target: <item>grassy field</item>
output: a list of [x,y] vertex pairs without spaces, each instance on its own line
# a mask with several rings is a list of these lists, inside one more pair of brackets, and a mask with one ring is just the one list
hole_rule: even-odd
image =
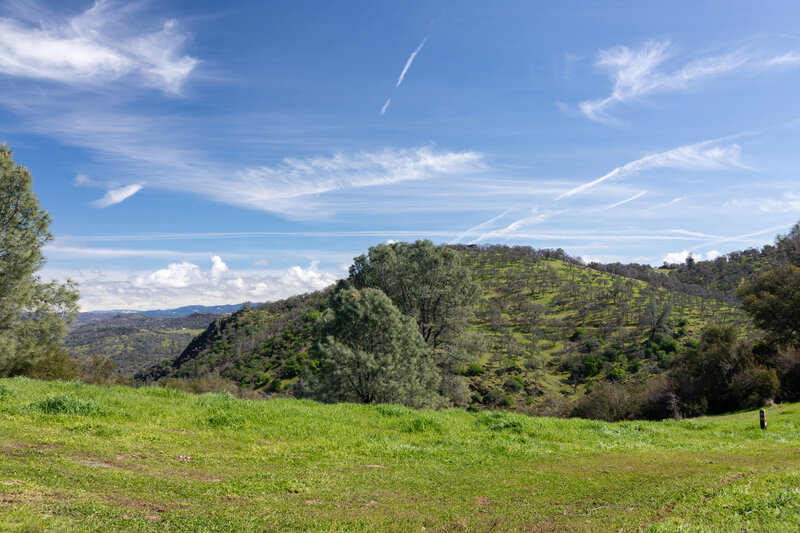
[[0,531],[431,531],[800,531],[800,404],[777,406],[768,409],[769,431],[760,431],[756,412],[681,421],[606,423],[592,421],[534,418],[500,412],[414,411],[397,406],[323,405],[297,400],[248,401],[217,394],[195,396],[163,388],[94,387],[75,383],[44,383],[20,378],[0,381]]

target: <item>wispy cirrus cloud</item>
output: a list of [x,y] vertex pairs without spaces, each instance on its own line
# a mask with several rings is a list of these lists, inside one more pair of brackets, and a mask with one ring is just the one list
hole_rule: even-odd
[[93,202],[92,205],[99,208],[103,208],[120,203],[138,192],[143,188],[143,184],[132,184],[129,185],[109,190],[103,197]]
[[428,38],[427,35],[409,57],[403,69],[400,74],[397,82],[395,86],[396,88],[401,85],[404,79],[412,64],[416,57],[422,49],[426,42]]
[[[427,41],[428,37],[426,36],[420,43],[417,48],[413,51],[407,60],[401,72],[395,85],[395,89],[400,87],[403,82],[405,77],[417,56]],[[388,98],[382,107],[379,114],[380,116],[384,116],[391,102],[391,98]]]
[[388,98],[385,103],[382,107],[380,111],[380,116],[383,116],[386,112],[388,108],[391,103],[391,98]]
[[737,143],[721,146],[721,142],[745,135],[745,134],[731,136],[699,142],[643,157],[616,168],[601,177],[573,188],[559,195],[556,201],[582,192],[608,180],[619,179],[632,176],[647,170],[657,168],[668,168],[690,170],[718,170],[728,168],[749,168],[741,160],[741,148]]
[[140,26],[132,23],[132,16],[139,7],[136,3],[122,4],[105,0],[98,0],[86,11],[61,20],[47,20],[1,17],[0,22],[0,73],[12,77],[52,81],[69,85],[82,86],[103,84],[127,77],[140,85],[156,88],[168,93],[179,93],[186,79],[198,63],[196,58],[183,54],[182,50],[188,37],[180,29],[176,20],[163,22],[159,30],[148,33],[136,33],[131,29]]
[[[688,90],[701,83],[745,68],[756,69],[800,65],[800,54],[792,52],[775,55],[761,51],[743,48],[729,53],[708,56],[679,63],[676,52],[669,41],[648,41],[636,50],[625,46],[618,46],[599,51],[595,65],[608,73],[612,81],[611,93],[607,97],[582,101],[578,105],[581,113],[589,119],[606,123],[613,123],[617,121],[609,112],[617,105],[639,100],[651,94]],[[568,106],[560,105],[562,111],[568,111]]]
[[647,193],[647,191],[642,191],[628,198],[615,203],[605,207],[604,210],[609,210],[615,208],[633,201],[639,198]]
[[784,192],[779,198],[735,198],[729,201],[725,202],[724,207],[745,207],[757,209],[762,212],[773,213],[788,213],[792,212],[800,214],[800,192],[793,190]]

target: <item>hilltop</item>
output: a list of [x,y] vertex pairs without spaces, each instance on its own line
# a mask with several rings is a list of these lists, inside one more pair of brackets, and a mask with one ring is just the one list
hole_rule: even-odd
[[768,408],[769,431],[759,430],[757,411],[680,421],[607,423],[575,419],[534,418],[503,412],[470,413],[464,410],[417,411],[394,405],[321,404],[291,399],[248,401],[221,394],[192,395],[164,388],[103,387],[17,378],[0,380],[0,452],[0,529],[7,531],[423,531],[787,531],[800,529],[799,404]]
[[[663,372],[673,364],[679,346],[697,342],[700,330],[708,324],[727,324],[745,332],[752,326],[736,304],[719,291],[698,294],[589,267],[559,251],[496,246],[455,246],[483,291],[470,329],[484,337],[483,347],[477,360],[459,370],[469,386],[461,405],[514,408],[519,410],[544,409],[551,402],[567,396],[580,396],[597,381],[625,382],[642,380]],[[240,310],[226,318],[217,319],[179,355],[138,374],[137,379],[147,382],[179,378],[189,380],[218,375],[248,389],[274,394],[290,392],[299,375],[314,359],[313,350],[318,338],[314,325],[327,308],[330,290]],[[696,293],[705,289],[695,285]]]

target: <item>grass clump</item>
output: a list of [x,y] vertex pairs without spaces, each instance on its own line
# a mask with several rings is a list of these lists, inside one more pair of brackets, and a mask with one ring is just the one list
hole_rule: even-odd
[[491,431],[509,431],[517,433],[522,432],[523,428],[518,415],[514,415],[502,412],[485,412],[479,414],[477,418],[478,424],[485,427]]
[[33,404],[33,407],[46,414],[57,415],[80,415],[84,416],[98,414],[100,410],[91,400],[84,400],[64,395],[51,396]]

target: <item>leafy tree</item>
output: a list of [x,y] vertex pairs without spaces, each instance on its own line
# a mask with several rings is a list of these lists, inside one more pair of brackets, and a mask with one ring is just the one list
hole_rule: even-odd
[[31,187],[32,178],[27,168],[14,164],[11,151],[4,143],[0,148],[0,376],[27,374],[42,366],[43,362],[59,352],[55,349],[66,332],[66,321],[75,318],[78,296],[75,284],[70,281],[63,285],[53,282],[45,284],[35,272],[45,263],[40,248],[53,237],[48,230],[50,219],[48,213],[41,209]]
[[771,333],[778,342],[800,345],[800,267],[793,264],[787,263],[781,267],[761,273],[756,280],[742,285],[738,292],[743,304],[744,309],[753,316],[754,322],[762,329]]
[[370,247],[368,253],[355,258],[350,274],[353,285],[360,289],[369,287],[378,288],[384,292],[403,314],[415,320],[422,338],[431,348],[441,376],[440,390],[456,404],[468,403],[468,389],[459,374],[465,365],[473,361],[486,347],[486,341],[481,335],[465,332],[474,317],[474,308],[480,298],[480,286],[473,280],[470,268],[463,263],[461,254],[450,248],[434,245],[430,240],[419,240],[414,243],[401,242]]
[[454,250],[444,247],[438,247],[428,240],[419,240],[412,244],[404,242],[378,245],[370,248],[368,254],[356,257],[349,273],[356,288],[372,287],[381,289],[403,313],[416,319],[422,337],[432,348],[437,349],[451,342],[463,332],[473,315],[473,308],[480,298],[480,287],[473,281],[470,269],[463,263],[460,255]]
[[362,403],[398,403],[413,407],[433,406],[437,403],[436,389],[440,379],[433,363],[430,351],[412,320],[401,313],[380,289],[367,288],[362,290],[342,289],[332,296],[331,308],[323,319],[325,338],[320,347],[320,369],[311,380],[311,394],[324,401],[354,401]]

